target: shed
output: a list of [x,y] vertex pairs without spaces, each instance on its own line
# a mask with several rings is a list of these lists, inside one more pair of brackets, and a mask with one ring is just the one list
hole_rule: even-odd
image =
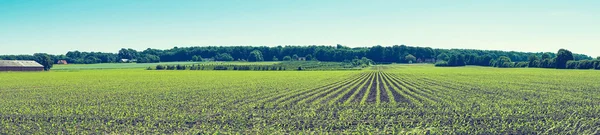
[[34,61],[18,60],[0,60],[0,71],[42,71],[44,70],[44,66]]

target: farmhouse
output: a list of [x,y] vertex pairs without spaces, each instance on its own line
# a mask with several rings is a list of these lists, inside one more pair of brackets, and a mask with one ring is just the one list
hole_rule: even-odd
[[30,61],[14,60],[0,60],[0,71],[42,71],[44,70],[44,66],[34,61]]
[[69,63],[65,60],[60,60],[55,64],[64,64],[65,65]]

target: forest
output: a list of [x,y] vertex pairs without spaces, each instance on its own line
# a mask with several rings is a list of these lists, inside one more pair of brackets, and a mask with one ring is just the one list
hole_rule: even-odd
[[[339,44],[335,46],[319,46],[315,45],[307,46],[277,46],[273,47],[261,46],[256,47],[250,46],[217,46],[195,47],[176,47],[169,49],[162,50],[149,48],[145,50],[141,51],[129,48],[122,48],[116,53],[70,51],[63,55],[54,55],[42,53],[38,53],[31,55],[0,55],[0,59],[7,60],[34,60],[40,63],[50,63],[44,65],[51,68],[51,64],[59,60],[65,60],[70,64],[120,63],[122,59],[133,60],[138,63],[150,63],[184,61],[286,61],[299,60],[337,62],[346,62],[365,57],[379,64],[384,63],[434,63],[437,61],[439,66],[453,66],[474,65],[503,67],[507,66],[511,67],[527,65],[531,67],[529,63],[526,64],[521,62],[536,62],[535,67],[553,67],[553,60],[558,54],[547,52],[539,52],[535,53],[527,52],[487,50],[461,49],[435,49],[428,47],[419,47],[402,45],[362,47],[348,47]],[[588,60],[593,60],[592,57],[582,54],[572,53],[573,61]],[[513,64],[505,65],[505,61]],[[587,63],[584,61],[578,63]]]

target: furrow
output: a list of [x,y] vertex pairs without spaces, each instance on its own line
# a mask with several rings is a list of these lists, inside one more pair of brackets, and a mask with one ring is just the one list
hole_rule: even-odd
[[[291,91],[280,93],[268,94],[264,94],[264,96],[258,97],[254,99],[261,99],[257,102],[260,103],[271,103],[276,101],[286,99],[284,98],[289,98],[290,96],[299,95],[303,93],[306,93],[312,90],[316,90],[325,89],[332,87],[335,85],[344,83],[347,80],[340,80],[342,81],[337,81],[331,84],[321,86],[316,88],[308,89],[298,89]],[[354,77],[349,77],[352,78]]]
[[370,77],[369,77],[368,81],[367,81],[362,85],[357,88],[359,89],[354,90],[354,91],[350,96],[346,98],[346,95],[344,98],[340,99],[340,102],[343,102],[347,104],[353,102],[360,102],[360,98],[362,98],[361,92],[363,95],[365,90],[366,91],[367,88],[366,87],[367,84],[371,84],[370,83],[373,79],[375,76],[374,72],[373,75]]
[[278,105],[281,105],[290,104],[285,102],[296,103],[307,97],[309,97],[320,92],[324,92],[322,91],[327,90],[338,88],[349,84],[354,80],[356,80],[355,78],[351,78],[349,79],[345,79],[343,83],[338,84],[334,85],[331,85],[331,87],[328,87],[324,89],[318,89],[305,91],[299,94],[294,95],[290,97],[279,100],[276,101]]
[[384,83],[382,78],[383,78],[382,76],[383,72],[380,72],[378,78],[377,82],[378,82],[377,88],[378,92],[377,94],[378,99],[378,103],[386,102],[390,102],[390,96],[387,94],[389,94],[384,87]]
[[[355,98],[355,102],[360,102],[360,104],[365,104],[370,101],[368,100],[371,93],[373,93],[370,91],[373,91],[373,84],[375,83],[377,75],[377,73],[375,77],[373,77],[368,86],[364,91],[361,92],[363,93],[359,93],[360,95]],[[374,100],[373,101],[374,103]]]
[[435,104],[437,102],[433,100],[432,99],[431,95],[429,95],[416,88],[405,83],[400,78],[399,80],[396,76],[392,75],[391,78],[401,85],[405,88],[415,94],[412,96],[418,96],[422,101],[427,102],[431,104]]
[[[328,90],[317,93],[311,96],[306,98],[301,98],[304,100],[299,101],[298,104],[305,103],[310,103],[316,100],[320,100],[325,99],[326,96],[335,91],[347,88],[347,87],[351,86],[360,81],[367,76],[364,74],[363,73],[360,77],[353,80],[349,83],[345,85],[341,85],[341,86],[329,89]],[[321,101],[316,101],[319,102]]]
[[360,74],[363,75],[361,79],[360,77],[356,82],[352,83],[352,85],[348,85],[347,87],[341,88],[331,92],[321,98],[315,99],[317,100],[312,101],[313,104],[326,104],[331,101],[338,98],[342,93],[354,88],[361,84],[370,77],[370,73],[364,73],[364,72]]
[[362,80],[362,82],[353,86],[352,88],[347,90],[342,93],[338,93],[337,97],[329,101],[329,104],[342,103],[343,103],[348,100],[351,99],[352,95],[361,88],[367,83],[368,83],[368,80],[375,74],[372,72],[370,72],[366,78]]
[[406,103],[410,104],[415,103],[419,104],[420,103],[418,99],[416,99],[409,94],[409,93],[405,91],[390,79],[389,78],[389,74],[384,74],[385,79],[384,79],[387,83],[388,84],[388,88],[391,88],[392,94],[395,100],[395,102],[400,103]]

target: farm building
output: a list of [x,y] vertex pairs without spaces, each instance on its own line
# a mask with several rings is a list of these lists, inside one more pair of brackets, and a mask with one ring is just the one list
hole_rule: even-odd
[[65,60],[60,60],[55,64],[65,64],[65,65],[69,63]]
[[124,63],[137,62],[137,60],[135,59],[121,59],[121,62]]
[[0,71],[42,71],[44,70],[44,66],[34,61],[13,60],[12,60],[0,60]]

